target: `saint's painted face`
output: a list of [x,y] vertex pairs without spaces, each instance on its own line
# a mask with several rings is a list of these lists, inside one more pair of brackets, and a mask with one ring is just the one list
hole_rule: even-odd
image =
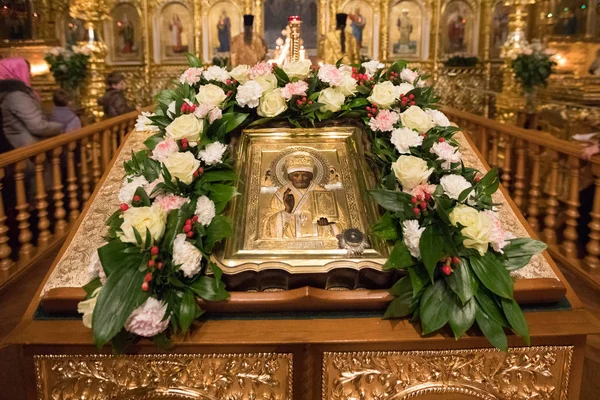
[[313,173],[304,171],[297,171],[288,174],[288,178],[291,182],[294,187],[298,189],[304,189],[308,188],[313,178]]

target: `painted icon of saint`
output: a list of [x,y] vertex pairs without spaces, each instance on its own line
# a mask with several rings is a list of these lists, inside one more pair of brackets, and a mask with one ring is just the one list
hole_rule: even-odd
[[171,33],[171,45],[174,53],[180,53],[185,50],[182,43],[183,25],[180,19],[178,14],[174,14],[172,22],[169,23],[169,29]]
[[230,19],[227,15],[226,10],[222,10],[217,26],[218,37],[219,45],[218,52],[230,52],[231,36],[231,23]]
[[350,15],[352,33],[356,40],[358,45],[359,49],[362,47],[363,39],[363,32],[367,23],[366,17],[361,14],[360,8],[356,8],[355,13]]

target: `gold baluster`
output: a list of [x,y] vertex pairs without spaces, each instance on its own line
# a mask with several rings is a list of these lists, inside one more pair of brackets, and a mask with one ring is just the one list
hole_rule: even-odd
[[477,132],[478,130],[479,140],[479,148],[481,153],[484,157],[484,158],[488,156],[489,150],[489,137],[487,131],[487,129],[483,126],[479,126]]
[[101,150],[102,164],[102,170],[105,171],[111,159],[111,129],[107,129],[102,132]]
[[56,235],[61,235],[65,233],[68,225],[65,219],[66,217],[66,211],[64,207],[64,197],[62,179],[61,174],[60,157],[62,153],[62,147],[58,147],[52,150],[52,158],[53,184],[52,191],[53,189],[54,210],[55,222],[54,220],[55,232]]
[[492,146],[489,158],[489,163],[491,167],[497,167],[498,165],[498,148],[499,140],[498,135],[496,131],[492,130],[490,133],[492,144]]
[[100,134],[94,134],[92,142],[92,172],[94,189],[98,183],[102,174],[101,170],[100,159]]
[[89,163],[88,150],[89,142],[89,138],[82,138],[80,145],[80,163],[81,161],[80,170],[80,179],[82,191],[82,199],[84,203],[88,200],[91,194],[90,186]]
[[48,218],[48,205],[46,188],[44,175],[46,156],[45,152],[35,156],[35,168],[36,190],[36,204],[38,220],[38,227],[39,231],[38,240],[38,246],[43,246],[47,245],[51,237],[50,226],[50,222]]
[[16,190],[16,204],[15,208],[17,212],[16,220],[18,221],[18,225],[19,233],[18,237],[20,245],[19,256],[20,261],[23,260],[28,260],[31,256],[34,248],[31,242],[32,238],[32,234],[29,221],[30,214],[28,210],[29,205],[27,199],[27,194],[25,182],[25,171],[28,160],[23,160],[16,163],[15,168],[15,173],[14,177]]
[[501,182],[506,189],[510,192],[511,188],[510,181],[511,183],[512,161],[512,138],[508,135],[502,135],[504,140],[504,158],[503,163],[502,174],[500,178]]
[[551,163],[549,177],[549,189],[546,194],[546,206],[544,222],[543,238],[547,244],[555,244],[557,239],[556,230],[557,221],[556,217],[559,205],[558,198],[559,193],[558,189],[559,175],[559,160],[556,152],[549,152],[548,157]]
[[120,127],[119,125],[115,125],[112,130],[111,136],[111,140],[112,150],[111,154],[116,155],[118,147],[118,138]]
[[525,142],[521,139],[516,139],[516,166],[513,198],[516,205],[521,209],[524,203],[525,187],[526,175],[525,177],[526,155]]
[[562,251],[565,256],[570,257],[574,257],[577,255],[576,242],[578,238],[577,230],[579,213],[578,209],[579,205],[579,177],[580,159],[571,155],[568,159],[569,173],[569,188],[567,204],[566,216],[565,220],[566,228],[564,231],[564,239],[562,246]]
[[532,168],[529,193],[528,208],[527,207],[528,216],[527,220],[533,229],[537,231],[539,228],[538,215],[539,217],[539,200],[541,193],[540,188],[541,184],[540,179],[540,168],[541,166],[540,145],[531,145],[530,150],[532,162]]
[[8,244],[9,238],[8,234],[9,230],[5,223],[7,219],[4,208],[3,199],[3,185],[2,181],[5,176],[4,168],[0,168],[0,270],[5,271],[9,269],[13,265],[13,261],[10,257],[12,250]]
[[593,167],[595,190],[592,210],[590,214],[591,218],[591,222],[589,224],[590,232],[589,236],[590,240],[586,246],[587,254],[584,259],[586,266],[590,269],[597,270],[600,265],[600,261],[599,257],[600,253],[600,165],[594,163]]
[[80,213],[79,208],[78,192],[77,179],[75,169],[75,151],[77,147],[77,142],[72,142],[68,144],[67,163],[67,189],[69,200],[69,221],[73,222],[73,221],[77,219]]

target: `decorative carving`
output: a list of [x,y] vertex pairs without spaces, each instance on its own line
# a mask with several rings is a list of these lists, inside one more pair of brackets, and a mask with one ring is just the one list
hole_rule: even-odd
[[99,400],[117,398],[153,398],[157,396],[168,399],[195,398],[205,400],[287,400],[292,398],[292,353],[256,353],[254,354],[172,354],[121,356],[99,355],[45,355],[35,356],[38,398],[58,400],[63,399],[86,398]]
[[390,352],[326,352],[323,359],[322,392],[323,400],[396,400],[413,398],[428,394],[460,394],[482,399],[524,400],[533,398],[543,400],[567,400],[573,347],[567,346],[543,347],[513,348],[507,353],[491,349]]

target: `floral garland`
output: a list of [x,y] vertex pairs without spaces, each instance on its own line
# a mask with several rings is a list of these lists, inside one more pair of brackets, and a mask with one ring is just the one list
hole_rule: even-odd
[[516,77],[526,93],[530,93],[540,86],[547,86],[548,79],[554,71],[553,69],[557,64],[553,59],[555,51],[551,49],[546,49],[538,39],[529,44],[525,43],[518,47],[511,47],[506,52],[506,56],[511,59],[511,66]]
[[433,108],[436,101],[432,88],[425,85],[425,78],[399,61],[387,68],[375,60],[359,65],[325,65],[315,69],[307,60],[288,63],[282,67],[262,62],[252,67],[239,66],[230,71],[214,65],[205,69],[196,57],[188,55],[191,67],[182,74],[177,89],[160,92],[155,114],[144,113],[138,120],[137,129],[157,132],[145,141],[146,149],[133,154],[125,164],[126,176],[118,196],[122,204],[108,220],[107,243],[99,248],[90,266],[91,280],[85,287],[87,298],[78,306],[85,325],[91,327],[98,347],[110,342],[119,351],[138,337],[152,338],[160,345],[168,344],[168,333],[185,333],[203,312],[196,300],[221,301],[230,297],[221,279],[222,271],[209,259],[215,245],[232,234],[232,222],[223,213],[229,201],[236,195],[235,184],[237,179],[227,147],[229,137],[244,128],[280,119],[294,126],[309,126],[332,119],[351,118],[362,122],[373,146],[368,155],[376,165],[381,184],[370,194],[385,212],[370,233],[390,242],[393,248],[384,268],[407,271],[389,290],[396,297],[390,304],[383,318],[409,317],[420,322],[424,336],[449,324],[457,339],[476,323],[494,346],[507,350],[504,328],[510,328],[529,342],[527,324],[513,296],[513,282],[508,272],[525,266],[533,255],[544,250],[545,244],[529,239],[515,239],[501,228],[491,197],[500,184],[495,169],[481,177],[475,169],[464,167],[454,134],[457,130],[442,113]]

